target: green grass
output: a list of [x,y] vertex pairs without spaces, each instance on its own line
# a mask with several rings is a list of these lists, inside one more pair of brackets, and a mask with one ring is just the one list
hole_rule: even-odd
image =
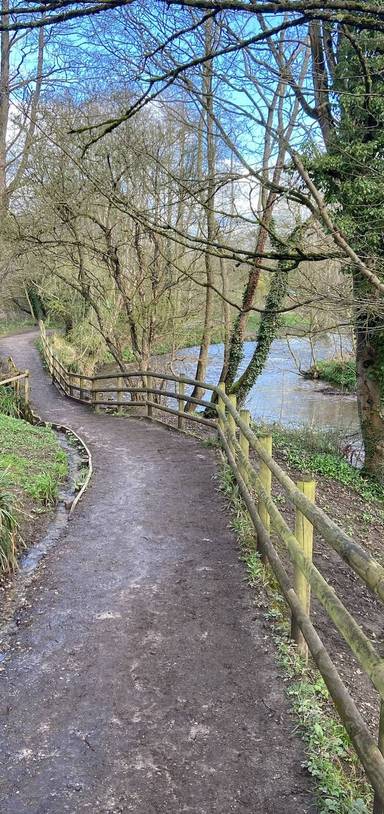
[[302,330],[307,330],[310,324],[309,319],[293,311],[291,312],[283,313],[280,320],[281,327],[297,329]]
[[318,361],[308,372],[309,377],[327,381],[342,390],[351,393],[356,391],[356,363],[354,359],[346,359],[336,358],[328,360]]
[[16,566],[18,549],[22,547],[22,541],[19,534],[19,526],[17,518],[17,509],[14,495],[6,490],[6,472],[0,472],[0,573],[10,573]]
[[[273,425],[267,429],[272,432],[274,448],[279,450],[287,464],[303,473],[321,475],[336,481],[345,486],[350,488],[369,501],[379,500],[384,502],[384,487],[377,482],[365,476],[348,462],[339,450],[341,441],[340,436],[337,432],[329,431],[314,431],[306,428],[292,429],[283,428],[278,425]],[[265,426],[254,425],[255,432],[265,431]]]
[[24,545],[20,532],[20,524],[24,517],[33,520],[32,511],[40,512],[46,510],[56,502],[60,483],[66,476],[68,469],[67,456],[60,446],[56,435],[51,428],[34,426],[20,417],[20,407],[13,392],[5,388],[0,388],[0,436],[1,440],[0,457],[0,574],[9,573],[17,567],[17,554]]
[[4,386],[0,386],[0,412],[14,417],[20,417],[22,409],[21,405],[17,399],[16,399],[14,391],[11,387]]
[[296,716],[299,731],[306,745],[306,766],[314,781],[317,799],[317,814],[329,814],[333,812],[340,814],[369,814],[372,802],[372,791],[365,778],[357,757],[351,745],[349,737],[336,715],[323,679],[315,669],[306,666],[289,637],[289,619],[285,603],[271,570],[263,565],[255,549],[255,535],[251,520],[239,495],[230,467],[224,461],[220,467],[219,484],[228,500],[232,516],[231,524],[240,545],[242,559],[245,563],[249,585],[257,590],[263,588],[266,593],[268,606],[266,616],[276,648],[278,663],[284,674],[286,693]]
[[[196,328],[196,326],[192,326],[186,330],[183,337],[178,337],[177,348],[187,348],[199,346],[202,338],[202,328]],[[173,337],[160,339],[156,341],[152,349],[152,355],[157,356],[165,355],[173,350]],[[222,327],[216,327],[212,333],[211,344],[217,344],[223,342],[223,331]],[[130,362],[135,361],[130,347],[125,348],[123,356],[125,361]]]
[[67,458],[65,453],[61,448],[54,432],[50,428],[33,426],[24,420],[0,414],[0,435],[2,440],[0,455],[0,470],[3,474],[3,487],[8,490],[13,490],[18,494],[24,494],[31,498],[39,504],[47,506],[52,505],[57,498],[59,483],[67,475]]

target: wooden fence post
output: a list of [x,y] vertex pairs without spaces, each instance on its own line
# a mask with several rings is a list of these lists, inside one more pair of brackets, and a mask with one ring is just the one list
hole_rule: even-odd
[[95,388],[95,383],[97,386],[97,384],[94,379],[91,379],[89,383],[90,391],[90,398],[92,406],[95,410],[96,412],[96,395],[98,395],[94,392]]
[[[378,738],[378,747],[381,753],[384,755],[384,702],[381,698],[380,705],[379,733]],[[384,807],[379,798],[376,792],[374,796],[373,809],[373,814],[384,814]]]
[[[228,427],[231,433],[236,434],[236,424],[235,420],[229,411],[226,419]],[[237,407],[237,398],[235,394],[229,394],[228,397],[231,403],[236,410]],[[230,440],[228,442],[231,448],[232,454],[236,460],[236,452]]]
[[[179,382],[178,385],[178,392],[180,396],[184,396],[185,394],[185,383],[183,382]],[[178,428],[179,430],[183,430],[184,426],[184,419],[182,416],[178,416]],[[178,400],[178,410],[180,411],[184,411],[185,407],[185,400]]]
[[[249,442],[245,435],[240,431],[240,438],[239,440],[241,449],[248,462],[249,459]],[[250,425],[250,412],[246,409],[240,409],[240,417],[247,426],[248,428]],[[244,481],[247,482],[247,477],[246,468],[240,463],[239,470],[240,468],[240,473]]]
[[[269,497],[271,495],[272,479],[272,474],[267,464],[262,459],[260,462],[259,474],[259,478],[264,490]],[[259,498],[258,503],[258,512],[265,529],[269,534],[270,528],[270,517],[266,506],[262,498]],[[269,456],[272,456],[272,435],[265,435],[260,438],[260,443]],[[266,562],[266,559],[261,551],[261,556],[262,562]]]
[[27,405],[29,405],[30,397],[30,387],[29,374],[29,370],[26,370],[25,373],[26,375],[24,381],[24,400]]
[[[153,399],[153,394],[148,392],[149,389],[153,389],[154,385],[153,384],[153,377],[151,376],[147,376],[146,379],[146,383],[147,391],[146,395],[147,397],[147,401],[152,401]],[[153,415],[153,408],[151,404],[147,404],[147,417],[151,419],[152,419]]]
[[[309,520],[304,516],[300,510],[296,509],[295,530],[295,536],[305,556],[312,561],[313,547],[313,527]],[[310,586],[305,576],[296,563],[294,566],[294,590],[306,614],[310,616]],[[291,626],[291,635],[297,646],[298,651],[305,661],[308,662],[308,647],[303,635],[293,615],[292,617]],[[315,500],[316,483],[312,480],[303,480],[296,483],[297,488],[313,503]]]
[[99,413],[100,409],[98,405],[98,404],[101,399],[101,395],[103,395],[99,392],[96,392],[95,387],[96,386],[97,390],[100,384],[100,383],[100,381],[95,380],[97,381],[93,381],[94,397],[95,413]]
[[117,403],[118,407],[118,412],[120,413],[124,412],[122,410],[123,398],[124,394],[120,391],[123,386],[123,381],[122,377],[117,377],[116,384],[117,389],[116,398]]
[[[225,406],[223,400],[218,393],[217,405],[218,421],[218,426],[224,433],[225,415]],[[217,389],[225,394],[225,382],[220,382]]]

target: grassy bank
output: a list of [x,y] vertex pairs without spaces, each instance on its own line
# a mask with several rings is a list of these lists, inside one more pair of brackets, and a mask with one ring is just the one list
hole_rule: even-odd
[[334,358],[334,359],[319,361],[306,372],[306,378],[323,380],[346,392],[353,393],[356,389],[356,364],[354,359]]
[[375,500],[384,501],[384,488],[378,482],[368,478],[346,460],[343,450],[344,442],[339,432],[333,431],[314,431],[306,428],[288,429],[275,424],[267,428],[261,425],[255,425],[255,431],[261,431],[270,430],[272,434],[274,449],[279,451],[280,456],[286,464],[304,474],[317,475],[331,479],[354,491],[367,501]]
[[[33,540],[34,532],[34,522],[56,502],[60,483],[67,475],[67,456],[61,448],[54,432],[50,428],[33,426],[23,419],[0,412],[0,434],[1,440],[0,463],[0,575],[15,569],[19,550]],[[9,393],[4,397],[4,389],[0,394],[0,407],[10,403]]]

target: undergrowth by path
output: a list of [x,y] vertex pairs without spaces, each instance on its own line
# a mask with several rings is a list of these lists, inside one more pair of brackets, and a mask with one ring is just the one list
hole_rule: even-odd
[[342,441],[338,433],[331,431],[320,431],[316,432],[311,429],[302,428],[296,429],[287,429],[277,425],[267,426],[254,425],[255,432],[259,433],[267,430],[272,433],[274,447],[289,466],[297,469],[304,473],[322,475],[338,482],[352,489],[368,501],[375,500],[384,501],[384,487],[372,479],[365,476],[361,471],[350,464],[341,451]]
[[233,479],[232,471],[222,458],[219,476],[219,486],[227,498],[232,518],[231,525],[237,536],[249,583],[256,591],[256,601],[266,606],[265,615],[276,650],[278,663],[285,676],[286,693],[297,720],[297,728],[306,744],[307,759],[306,766],[314,781],[317,796],[318,814],[368,814],[372,804],[372,790],[367,782],[347,734],[337,718],[324,681],[314,667],[306,666],[289,637],[289,620],[286,606],[271,570],[263,565],[255,549],[255,532]]
[[24,529],[30,533],[32,522],[35,516],[45,511],[55,503],[58,495],[59,484],[66,476],[68,467],[66,454],[61,448],[54,432],[48,427],[33,426],[20,418],[0,412],[0,435],[1,439],[0,458],[0,575],[12,571],[16,566],[18,553],[24,543]]
[[61,449],[54,432],[49,427],[36,427],[23,420],[0,414],[0,432],[2,440],[0,455],[0,468],[4,474],[4,484],[6,488],[14,487],[16,491],[22,491],[32,498],[44,504],[52,504],[57,497],[59,483],[65,476],[67,472],[67,460],[65,452]]

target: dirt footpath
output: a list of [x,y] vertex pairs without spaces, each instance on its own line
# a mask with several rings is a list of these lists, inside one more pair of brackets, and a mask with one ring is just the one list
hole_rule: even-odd
[[61,537],[40,566],[28,590],[26,606],[19,612],[19,625],[0,673],[0,809],[3,814],[98,814],[134,812],[138,814],[302,814],[315,812],[309,777],[301,767],[305,757],[301,742],[293,733],[295,723],[285,703],[283,680],[279,677],[261,611],[254,607],[221,497],[215,485],[215,455],[197,441],[145,421],[100,416],[62,397],[49,382],[33,344],[36,334],[25,334],[0,341],[0,352],[11,353],[19,367],[31,369],[33,406],[44,418],[64,422],[82,434],[93,452],[95,472],[91,487]]

